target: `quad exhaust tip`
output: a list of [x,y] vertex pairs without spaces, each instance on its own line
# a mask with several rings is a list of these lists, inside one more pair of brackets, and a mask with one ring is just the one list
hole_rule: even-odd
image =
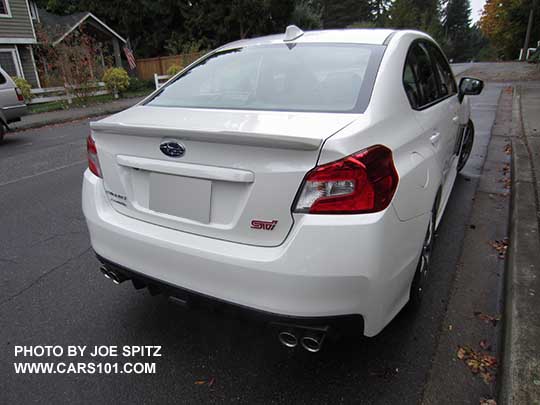
[[299,339],[296,329],[289,329],[279,332],[278,337],[281,344],[289,348],[294,348],[299,345],[309,352],[316,353],[320,351],[326,336],[326,328],[323,330],[299,329],[300,335]]
[[107,279],[111,280],[114,284],[118,285],[125,281],[125,278],[121,276],[117,273],[113,271],[108,269],[105,265],[101,265],[100,269],[102,273]]
[[301,338],[301,344],[304,349],[312,353],[316,353],[320,351],[325,338],[326,334],[321,332],[308,332]]
[[293,348],[297,346],[298,344],[298,339],[296,335],[293,331],[281,331],[278,336],[280,343],[289,348]]

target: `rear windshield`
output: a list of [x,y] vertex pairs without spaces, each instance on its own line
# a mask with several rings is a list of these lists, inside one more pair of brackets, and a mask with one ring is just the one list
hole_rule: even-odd
[[146,105],[152,106],[169,107],[294,111],[333,112],[363,112],[368,104],[379,64],[384,50],[383,46],[347,44],[278,44],[274,45],[253,46],[214,53],[181,75],[155,95]]

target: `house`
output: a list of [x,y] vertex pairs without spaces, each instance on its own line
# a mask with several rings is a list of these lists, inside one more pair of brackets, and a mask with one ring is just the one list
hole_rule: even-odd
[[39,46],[36,30],[43,30],[51,34],[54,45],[64,41],[77,30],[82,30],[103,45],[101,49],[101,58],[104,65],[107,55],[115,66],[122,67],[123,63],[121,48],[126,45],[126,40],[91,12],[82,12],[64,16],[59,16],[38,8],[33,0],[0,0],[0,66],[11,75],[25,78],[34,87],[41,87],[41,77],[44,73],[45,61],[37,60],[35,47]]
[[28,0],[0,0],[0,65],[6,72],[12,76],[24,77],[33,87],[40,87],[40,83],[34,58],[33,47],[37,43],[34,23],[37,17],[37,9],[32,1],[32,7]]

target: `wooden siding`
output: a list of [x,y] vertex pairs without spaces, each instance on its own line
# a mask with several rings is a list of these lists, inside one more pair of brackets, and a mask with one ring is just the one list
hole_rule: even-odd
[[20,58],[23,71],[25,78],[33,88],[38,87],[38,83],[31,54],[31,46],[17,46]]
[[13,38],[34,39],[34,35],[33,31],[32,22],[28,9],[26,0],[8,0],[11,13],[11,18],[7,17],[0,17],[0,44],[2,43],[1,38]]

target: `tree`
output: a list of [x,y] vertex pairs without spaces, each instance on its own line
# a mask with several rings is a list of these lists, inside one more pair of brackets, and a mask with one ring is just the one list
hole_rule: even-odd
[[383,27],[387,24],[388,20],[388,16],[389,10],[392,4],[392,0],[371,0],[372,8],[373,18],[377,27]]
[[82,30],[75,30],[62,41],[56,44],[52,38],[58,38],[58,33],[48,32],[39,27],[36,32],[39,44],[36,54],[43,73],[42,77],[47,85],[54,84],[61,84],[79,99],[84,102],[88,99],[98,78],[102,75],[103,67],[99,61],[100,49],[100,44]]
[[471,29],[470,25],[471,21],[471,9],[469,0],[448,0],[444,9],[443,13],[444,45],[448,58],[457,60],[464,59],[467,54],[471,45]]
[[326,0],[323,3],[323,25],[325,29],[336,28],[344,28],[352,24],[360,22],[371,21],[373,18],[373,6],[371,2],[367,0],[342,0],[338,1]]
[[318,2],[310,0],[300,0],[296,2],[296,3],[292,13],[290,17],[290,23],[296,25],[304,30],[309,30],[318,29],[322,28],[322,5]]
[[390,7],[389,12],[388,26],[396,28],[413,29],[423,30],[439,40],[441,33],[440,5],[438,0],[395,0]]
[[[479,24],[481,30],[490,40],[493,45],[496,49],[500,57],[507,59],[517,59],[525,36],[530,9],[533,4],[531,0],[487,0]],[[540,38],[540,24],[534,24],[532,31],[532,38]],[[535,15],[539,15],[540,11],[540,3],[536,2]]]

